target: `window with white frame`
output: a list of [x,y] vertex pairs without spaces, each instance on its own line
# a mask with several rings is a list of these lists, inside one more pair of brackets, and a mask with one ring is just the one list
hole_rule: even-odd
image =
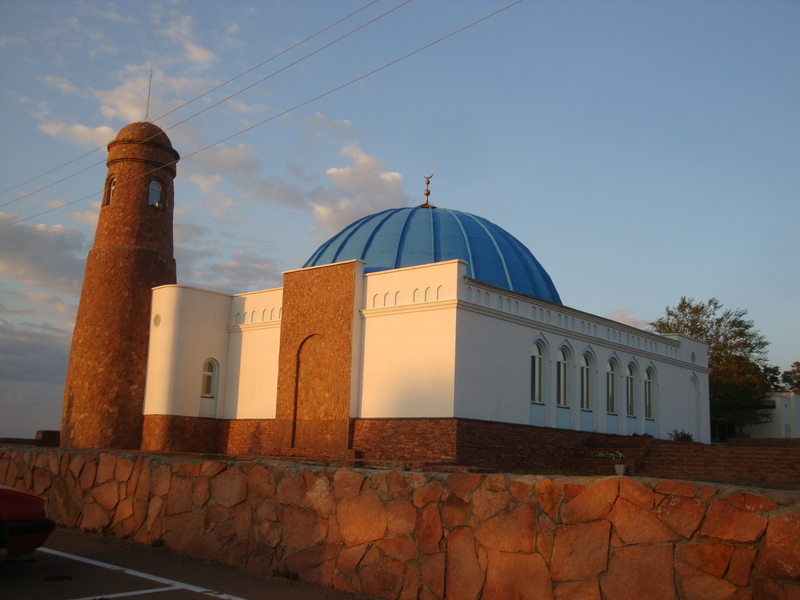
[[539,343],[535,343],[532,351],[531,360],[531,403],[543,403],[543,396],[542,391],[543,387],[542,370],[542,365],[543,353],[541,345]]
[[652,369],[648,368],[645,373],[644,390],[644,401],[645,419],[653,419],[653,386],[654,374]]
[[201,391],[201,397],[210,397],[212,398],[216,396],[216,388],[217,374],[218,370],[216,365],[216,361],[210,359],[204,362],[203,369]]
[[566,351],[563,348],[558,351],[557,358],[556,378],[557,396],[557,405],[564,407],[568,406],[567,385],[567,375],[568,359]]
[[582,357],[580,369],[580,385],[581,407],[584,410],[591,410],[590,383],[590,360],[588,355],[584,354]]
[[627,366],[625,379],[626,399],[626,410],[628,416],[635,416],[635,383],[634,370],[631,364]]
[[614,361],[608,361],[607,366],[606,380],[607,386],[607,412],[611,414],[616,414],[616,369]]

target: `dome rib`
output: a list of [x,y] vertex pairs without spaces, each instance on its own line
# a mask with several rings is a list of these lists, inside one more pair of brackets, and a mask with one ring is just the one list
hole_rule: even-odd
[[561,300],[548,274],[527,248],[513,236],[497,225],[481,217],[460,211],[426,206],[389,209],[359,219],[321,245],[305,263],[304,268],[357,259],[365,261],[365,273],[415,266],[458,259],[467,263],[467,274],[471,279],[508,290],[560,304]]

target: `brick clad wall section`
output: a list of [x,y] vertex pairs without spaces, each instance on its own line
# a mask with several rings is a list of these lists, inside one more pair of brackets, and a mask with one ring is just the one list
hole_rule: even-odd
[[354,324],[354,305],[356,297],[356,279],[360,271],[357,262],[352,261],[327,266],[284,273],[283,302],[278,374],[276,416],[279,423],[277,444],[282,447],[344,449],[350,448],[350,412]]
[[0,482],[46,498],[51,515],[60,525],[151,544],[158,542],[173,550],[265,574],[294,573],[301,581],[391,600],[482,600],[514,598],[654,600],[682,598],[800,598],[800,492],[706,485],[683,481],[619,477],[578,478],[456,472],[446,473],[323,468],[253,460],[211,461],[116,451],[81,451],[0,445]]
[[363,457],[371,459],[415,462],[456,464],[457,421],[453,419],[355,419],[354,423],[353,448],[359,451]]

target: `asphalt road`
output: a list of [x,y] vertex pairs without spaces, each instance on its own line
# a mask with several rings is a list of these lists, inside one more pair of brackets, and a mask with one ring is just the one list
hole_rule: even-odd
[[31,555],[0,562],[0,597],[4,600],[77,600],[129,598],[137,600],[201,600],[211,598],[232,600],[368,600],[367,596],[345,593],[275,577],[269,577],[175,553],[163,548],[153,548],[132,542],[64,529],[56,529],[44,546]]

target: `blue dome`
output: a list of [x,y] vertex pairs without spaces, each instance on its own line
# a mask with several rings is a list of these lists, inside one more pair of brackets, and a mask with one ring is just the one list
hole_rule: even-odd
[[509,233],[484,218],[454,210],[425,206],[390,209],[357,220],[320,246],[305,264],[304,268],[357,259],[365,261],[365,273],[374,272],[459,259],[468,264],[467,273],[470,278],[495,286],[560,304],[561,300],[548,274],[527,248]]

